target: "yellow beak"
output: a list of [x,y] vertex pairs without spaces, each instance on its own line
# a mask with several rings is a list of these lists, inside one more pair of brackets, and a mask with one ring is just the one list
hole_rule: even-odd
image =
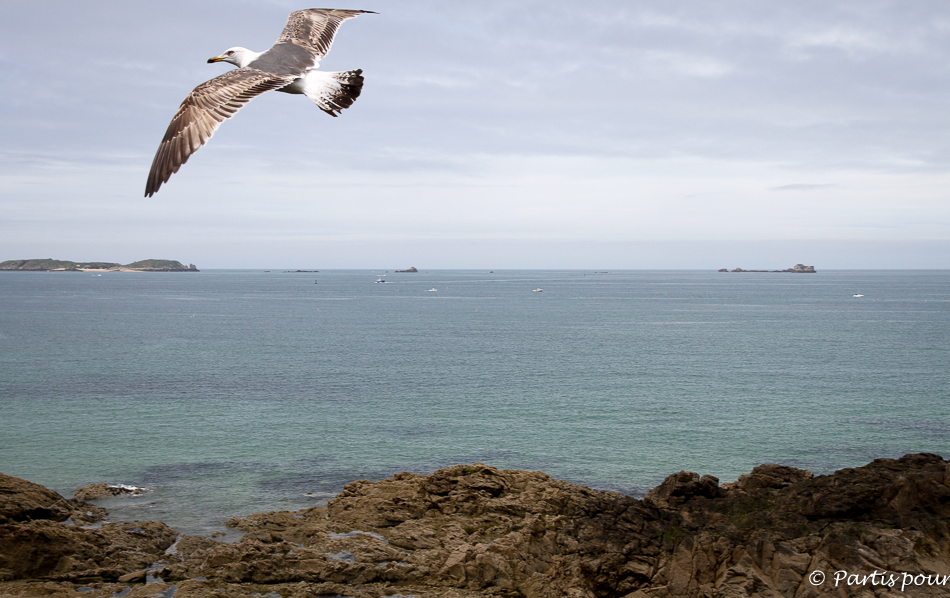
[[206,61],[209,63],[212,63],[224,61],[227,58],[224,56],[216,56],[214,57],[210,58]]

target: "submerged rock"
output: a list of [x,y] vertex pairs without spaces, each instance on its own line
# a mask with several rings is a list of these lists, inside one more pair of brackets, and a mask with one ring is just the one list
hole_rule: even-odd
[[110,485],[103,483],[97,483],[95,484],[90,484],[81,488],[74,493],[74,498],[84,501],[124,495],[137,495],[141,494],[143,489],[125,486]]
[[[753,597],[841,595],[894,596],[950,596],[950,583],[936,584],[934,575],[950,575],[950,464],[934,454],[917,454],[821,476],[781,465],[762,465],[733,483],[720,485],[716,478],[683,471],[671,476],[642,500],[562,482],[539,472],[500,470],[481,464],[451,467],[426,475],[402,473],[381,482],[353,481],[329,505],[292,512],[260,513],[228,522],[246,533],[239,543],[229,544],[185,535],[165,554],[175,535],[161,524],[122,524],[97,537],[69,532],[94,532],[50,521],[0,524],[0,564],[6,579],[40,578],[46,581],[0,583],[0,595],[27,596],[32,584],[59,583],[65,592],[80,575],[102,578],[97,589],[114,588],[113,581],[163,580],[148,587],[148,596],[172,587],[186,597],[221,595],[348,596],[367,598],[398,596],[469,598],[477,596],[544,598]],[[865,584],[848,586],[835,575],[841,571],[866,577]],[[898,576],[897,587],[887,587],[884,572]],[[877,570],[874,588],[866,578]]]

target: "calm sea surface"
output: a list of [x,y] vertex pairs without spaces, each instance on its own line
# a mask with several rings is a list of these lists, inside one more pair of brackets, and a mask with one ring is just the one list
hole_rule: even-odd
[[148,487],[142,496],[106,504],[116,518],[161,519],[185,532],[208,533],[233,516],[274,509],[297,509],[324,501],[353,479],[381,479],[405,470],[424,473],[455,463],[483,462],[502,468],[533,469],[588,486],[639,495],[682,468],[732,481],[760,463],[775,462],[826,473],[879,458],[926,451],[950,456],[950,271],[835,271],[801,274],[670,271],[424,271],[414,274],[373,271],[281,272],[209,271],[197,273],[0,273],[0,471],[46,485],[67,495],[93,481]]

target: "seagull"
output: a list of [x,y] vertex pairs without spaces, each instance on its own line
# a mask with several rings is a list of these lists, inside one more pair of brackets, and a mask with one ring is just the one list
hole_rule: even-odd
[[264,52],[255,52],[242,47],[232,47],[219,55],[208,59],[207,63],[226,62],[239,67],[197,86],[184,100],[172,119],[153,160],[146,185],[145,196],[150,197],[203,145],[209,140],[220,124],[257,96],[272,90],[308,96],[322,111],[335,117],[354,103],[361,91],[363,80],[361,69],[342,72],[326,72],[316,70],[321,59],[328,54],[335,35],[343,21],[373,11],[334,9],[307,9],[290,13],[284,29],[272,47]]

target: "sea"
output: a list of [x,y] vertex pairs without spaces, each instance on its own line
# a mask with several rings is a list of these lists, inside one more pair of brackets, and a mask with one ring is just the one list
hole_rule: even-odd
[[287,271],[274,269],[157,273],[0,272],[0,472],[43,484],[68,497],[81,486],[98,482],[142,488],[142,495],[100,501],[116,520],[159,519],[187,534],[220,533],[231,516],[324,504],[353,479],[381,480],[403,471],[426,473],[455,464],[485,463],[503,469],[539,470],[571,482],[639,497],[671,474],[685,469],[732,482],[761,463],[781,463],[823,474],[909,453],[930,452],[950,457],[950,271],[822,271],[812,274],[695,271],[423,270],[413,273],[378,270]]

